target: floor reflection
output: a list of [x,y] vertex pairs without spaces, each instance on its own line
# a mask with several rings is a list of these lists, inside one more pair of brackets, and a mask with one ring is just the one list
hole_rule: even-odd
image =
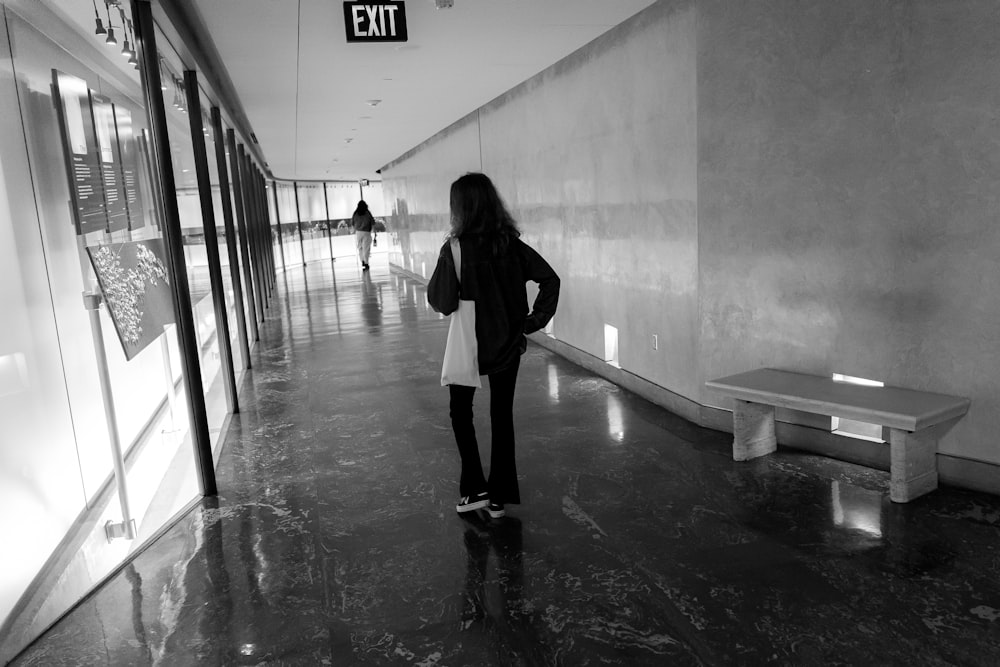
[[881,521],[882,494],[874,492],[851,485],[843,484],[835,479],[831,484],[831,504],[833,515],[833,524],[840,527],[859,530],[873,537],[882,538]]
[[131,587],[132,628],[134,633],[136,642],[141,651],[141,655],[147,664],[153,664],[153,654],[147,638],[146,627],[143,615],[143,604],[142,579],[132,562],[125,569],[125,577]]
[[[516,403],[519,480],[523,501],[498,522],[478,513],[456,517],[458,459],[447,419],[448,395],[438,379],[448,322],[428,308],[422,284],[390,270],[381,257],[364,273],[351,262],[319,262],[282,272],[240,393],[241,412],[233,416],[217,468],[221,496],[207,499],[12,664],[19,665],[315,665],[336,664],[515,665],[1000,664],[1000,499],[945,488],[902,507],[888,501],[888,473],[787,450],[749,462],[732,462],[731,435],[697,427],[534,345],[522,359]],[[484,420],[484,461],[489,444]]]
[[[513,664],[552,664],[553,655],[549,652],[543,640],[544,625],[533,607],[525,598],[525,588],[523,558],[523,524],[517,517],[508,517],[498,520],[488,518],[479,512],[469,512],[459,515],[466,527],[462,538],[467,556],[467,567],[460,620],[463,632],[480,633],[498,654],[508,656]],[[492,573],[488,566],[493,563]]]
[[373,281],[370,271],[364,271],[362,275],[361,288],[361,312],[370,333],[381,334],[382,318],[382,283]]

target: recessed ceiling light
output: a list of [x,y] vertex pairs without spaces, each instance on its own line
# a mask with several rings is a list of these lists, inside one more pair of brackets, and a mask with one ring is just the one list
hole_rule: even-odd
[[375,107],[379,104],[380,104],[382,100],[378,99],[371,99],[366,101],[366,104],[371,107]]

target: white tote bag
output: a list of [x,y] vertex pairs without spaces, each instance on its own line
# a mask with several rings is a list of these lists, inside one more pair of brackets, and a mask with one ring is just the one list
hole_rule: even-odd
[[[476,336],[475,311],[475,302],[470,300],[462,300],[460,295],[457,310],[450,314],[450,322],[442,369],[441,385],[459,385],[477,387],[482,387],[478,365],[478,344]],[[461,286],[461,248],[457,239],[452,239],[450,243],[458,280]]]

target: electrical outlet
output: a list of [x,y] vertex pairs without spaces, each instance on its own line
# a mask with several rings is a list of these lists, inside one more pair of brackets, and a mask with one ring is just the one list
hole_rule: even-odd
[[658,336],[657,334],[653,334],[652,338],[653,348],[654,350],[658,350]]

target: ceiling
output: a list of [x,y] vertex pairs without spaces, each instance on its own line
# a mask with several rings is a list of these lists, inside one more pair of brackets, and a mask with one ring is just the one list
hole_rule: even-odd
[[408,42],[347,43],[342,0],[193,0],[190,5],[212,38],[258,140],[273,177],[300,180],[377,179],[376,170],[494,98],[541,71],[649,5],[655,0],[455,0],[451,9],[436,9],[434,0],[410,0],[405,3]]
[[[214,43],[202,52],[218,55],[251,128],[272,177],[291,180],[339,180],[378,179],[377,170],[476,109],[538,73],[656,1],[652,0],[456,0],[450,9],[436,9],[434,0],[405,1],[408,42],[347,43],[343,0],[153,0],[177,13],[195,29],[193,33]],[[43,4],[74,26],[104,54],[104,48],[93,34],[95,5],[119,27],[118,9],[107,10],[104,0],[44,0]],[[113,59],[121,74],[137,81],[139,74],[124,62]],[[33,7],[36,0],[13,0],[24,8]]]

